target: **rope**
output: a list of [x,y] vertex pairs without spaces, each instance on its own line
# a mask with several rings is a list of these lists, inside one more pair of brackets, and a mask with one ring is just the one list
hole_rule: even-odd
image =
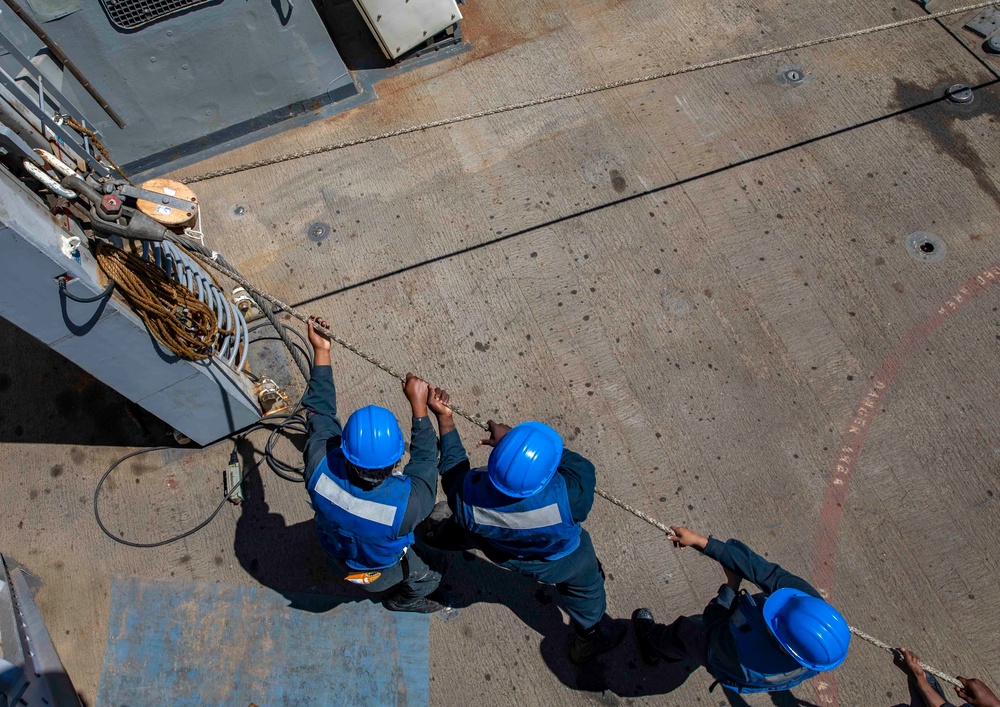
[[165,271],[135,254],[124,251],[102,241],[96,241],[96,258],[99,265],[108,277],[116,283],[116,290],[159,342],[182,359],[193,361],[210,358],[215,353],[221,336],[231,332],[219,329],[217,317],[211,308],[188,289],[169,279]]
[[596,487],[594,492],[608,501],[665,533],[670,533],[670,527],[650,516],[644,512],[628,504],[600,488]]
[[89,138],[94,146],[104,158],[122,177],[125,181],[134,186],[134,184],[125,172],[114,162],[105,146],[101,142],[95,133],[78,122],[72,117],[68,115],[63,115],[62,120],[67,125],[81,134]]
[[[849,626],[850,630],[852,634],[876,647],[895,656],[898,655],[897,649],[853,626]],[[957,687],[963,687],[963,684],[957,679],[937,669],[922,662],[918,663],[925,672],[932,674],[938,678]]]
[[876,26],[794,44],[771,48],[632,78],[619,80],[515,103],[508,104],[355,139],[320,146],[210,172],[179,180],[185,184],[190,184],[372,142],[536,106],[614,89],[774,55],[786,53],[917,24],[993,6],[997,0],[991,0]]
[[[254,293],[260,298],[291,315],[304,323],[308,323],[309,318],[270,294],[256,288],[245,278],[230,268],[220,263],[216,257],[211,259],[191,250],[192,256],[207,266],[213,268],[229,277],[246,289],[248,293]],[[328,337],[334,342],[368,362],[374,366],[401,381],[405,381],[405,376],[385,363],[340,337],[328,329],[317,324],[316,329]],[[664,533],[670,533],[670,527],[599,487],[595,487],[596,494]],[[853,626],[849,626],[851,633],[860,639],[893,655],[897,654],[896,649],[882,641]],[[478,415],[474,416],[449,403],[454,414],[459,416],[484,430],[488,430],[488,426]],[[962,683],[955,678],[933,667],[921,662],[921,666],[925,671],[950,684],[961,687]]]
[[[304,323],[308,323],[308,317],[297,311],[291,306],[271,295],[256,288],[244,277],[232,269],[220,263],[217,258],[208,258],[195,251],[189,251],[193,257],[202,263],[224,274],[246,289],[248,293],[252,293],[274,306],[276,309],[284,311]],[[405,382],[405,375],[344,339],[328,329],[317,324],[316,329],[328,337],[334,342],[400,381]],[[484,430],[488,429],[486,423],[477,416],[473,416],[456,406],[450,405],[452,412]]]

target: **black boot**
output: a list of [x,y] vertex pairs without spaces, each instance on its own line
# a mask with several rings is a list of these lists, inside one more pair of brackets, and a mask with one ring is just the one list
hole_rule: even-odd
[[398,594],[394,594],[383,601],[383,605],[387,610],[392,611],[419,613],[433,613],[445,610],[450,610],[450,607],[426,597],[405,597]]
[[576,665],[582,664],[617,647],[624,639],[628,629],[622,624],[609,622],[605,617],[590,629],[584,630],[577,628],[569,649],[569,660]]
[[634,611],[632,615],[632,621],[640,654],[647,665],[654,666],[658,664],[660,659],[659,655],[654,650],[651,638],[651,633],[656,624],[652,612],[646,608],[639,608]]

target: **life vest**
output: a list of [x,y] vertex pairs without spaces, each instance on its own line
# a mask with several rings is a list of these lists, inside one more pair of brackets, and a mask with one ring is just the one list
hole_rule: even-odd
[[733,666],[730,661],[723,661],[710,645],[708,653],[708,666],[711,673],[724,688],[740,693],[767,692],[788,690],[819,674],[802,666],[790,655],[781,649],[764,621],[762,610],[766,597],[762,592],[753,596],[742,591],[737,599],[737,604],[731,616],[728,628],[735,642],[738,655],[738,666]]
[[460,525],[486,541],[488,545],[509,556],[524,560],[555,560],[569,555],[579,546],[581,527],[573,520],[565,480],[557,472],[540,491],[526,498],[510,497],[500,492],[491,482],[485,469],[477,469],[466,475],[460,495],[456,517]]
[[359,570],[375,570],[390,567],[400,560],[405,550],[414,540],[413,532],[397,538],[409,497],[411,486],[410,478],[395,474],[373,489],[364,490],[352,484],[347,476],[346,462],[340,448],[328,454],[313,473],[308,486],[321,546],[325,551],[351,568]]

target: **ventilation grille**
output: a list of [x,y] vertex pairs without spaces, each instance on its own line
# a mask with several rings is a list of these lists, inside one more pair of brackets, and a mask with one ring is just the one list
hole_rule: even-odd
[[100,0],[113,24],[122,29],[129,30],[138,28],[168,16],[212,1],[213,0]]

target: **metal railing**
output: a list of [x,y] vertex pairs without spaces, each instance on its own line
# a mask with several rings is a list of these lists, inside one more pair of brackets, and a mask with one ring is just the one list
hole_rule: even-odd
[[[46,140],[56,142],[62,150],[73,156],[73,161],[101,176],[109,175],[109,167],[101,161],[98,153],[88,137],[81,135],[62,123],[61,116],[70,116],[81,125],[88,127],[83,113],[54,86],[48,83],[36,65],[0,30],[0,49],[6,51],[22,70],[17,76],[13,76],[0,64],[0,85],[6,91],[0,91],[0,97],[7,106]],[[27,86],[30,82],[34,87]]]

